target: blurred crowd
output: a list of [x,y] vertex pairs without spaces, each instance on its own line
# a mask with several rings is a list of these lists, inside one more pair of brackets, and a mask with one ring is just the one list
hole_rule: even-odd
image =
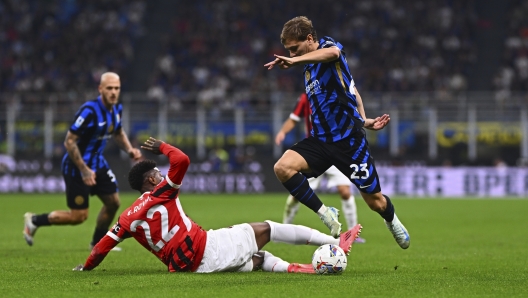
[[[303,84],[298,69],[280,72],[264,70],[263,64],[271,60],[274,53],[287,55],[279,40],[282,25],[295,15],[305,15],[312,19],[319,36],[330,35],[344,45],[353,76],[360,91],[376,92],[399,91],[428,91],[439,90],[458,91],[467,89],[467,71],[475,59],[472,31],[476,18],[473,0],[439,0],[425,1],[403,0],[362,0],[350,2],[300,1],[198,0],[179,5],[162,40],[162,50],[158,56],[154,72],[146,77],[149,82],[148,96],[152,99],[173,98],[173,107],[199,102],[206,105],[229,108],[237,105],[259,109],[269,107],[268,91],[303,91]],[[77,91],[92,90],[102,72],[111,70],[127,76],[126,68],[135,57],[135,40],[144,33],[144,17],[147,1],[105,0],[84,1],[80,0],[51,0],[47,1],[7,0],[0,2],[0,90],[5,91]],[[516,53],[523,48],[516,40],[509,42],[515,50],[510,55],[520,69],[526,56]],[[519,28],[526,23],[523,13],[516,13],[511,26]]]
[[42,1],[20,0],[0,0],[0,90],[7,92],[31,91],[48,92],[74,91],[81,92],[95,89],[102,73],[106,71],[114,71],[124,76],[126,67],[135,57],[134,42],[143,32],[143,17],[147,0],[115,0],[111,1],[99,0],[52,0]]
[[207,106],[229,108],[238,105],[258,110],[269,105],[269,96],[263,92],[279,90],[301,92],[304,88],[300,69],[285,71],[267,71],[262,65],[272,60],[274,54],[287,55],[279,39],[284,22],[297,15],[306,15],[312,20],[319,38],[326,35],[333,37],[344,45],[351,71],[359,90],[365,92],[431,91],[442,90],[455,92],[466,90],[468,69],[475,60],[476,56],[472,30],[477,19],[474,10],[475,2],[470,0],[436,0],[426,1],[404,0],[382,0],[378,1],[362,0],[349,2],[303,1],[297,0],[283,1],[197,0],[181,6],[172,19],[170,31],[163,39],[163,49],[157,60],[156,70],[151,77],[148,94],[151,99],[169,98],[179,103],[193,104],[195,99]]
[[493,80],[493,84],[497,92],[496,93],[497,100],[502,101],[510,97],[512,91],[528,91],[528,2],[521,0],[512,0],[510,10],[508,14],[508,31],[505,35],[504,44],[504,51],[502,59],[502,63]]

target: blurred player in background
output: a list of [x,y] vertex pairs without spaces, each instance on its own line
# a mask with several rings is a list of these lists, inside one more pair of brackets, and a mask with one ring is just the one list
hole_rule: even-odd
[[181,184],[190,163],[188,156],[178,149],[159,140],[150,137],[141,148],[156,154],[165,154],[169,159],[169,170],[166,176],[162,176],[153,160],[145,160],[138,163],[130,170],[128,178],[131,188],[139,191],[141,195],[132,205],[121,213],[117,222],[94,248],[84,265],[77,266],[72,270],[79,271],[91,270],[102,262],[109,251],[124,239],[132,237],[164,263],[170,272],[183,272],[188,271],[201,273],[238,271],[245,272],[260,269],[271,272],[314,273],[312,264],[288,263],[266,251],[261,250],[264,245],[270,241],[301,245],[313,245],[332,244],[339,245],[348,255],[354,239],[360,234],[360,225],[342,234],[339,240],[304,226],[296,225],[285,225],[269,221],[257,223],[240,224],[227,228],[205,231],[185,214],[178,195]]
[[[342,210],[344,214],[347,225],[349,229],[358,224],[357,209],[355,199],[350,190],[351,181],[334,166],[332,166],[324,173],[328,180],[327,187],[336,187],[342,199]],[[298,99],[294,108],[288,119],[286,119],[275,138],[276,145],[280,145],[283,141],[285,137],[296,125],[304,117],[306,138],[310,136],[312,131],[311,112],[307,95],[304,92]],[[290,194],[287,199],[284,212],[283,219],[283,224],[291,224],[299,208],[299,201]],[[320,177],[308,179],[310,187],[314,190],[319,188],[323,175],[318,176]],[[365,243],[365,239],[359,237],[354,241],[357,243]]]
[[319,214],[324,223],[329,227],[333,236],[338,236],[342,226],[338,221],[338,210],[324,205],[310,187],[306,177],[317,177],[334,165],[353,182],[370,208],[380,214],[385,221],[386,225],[401,248],[406,249],[410,244],[409,234],[396,215],[393,204],[388,196],[382,194],[374,161],[369,150],[364,129],[379,130],[385,127],[390,120],[389,115],[385,114],[373,119],[366,117],[361,97],[356,88],[348,66],[342,45],[330,37],[326,36],[318,40],[316,32],[308,18],[300,16],[286,22],[281,33],[281,42],[289,53],[290,57],[275,55],[275,60],[263,65],[269,69],[277,66],[281,69],[287,69],[299,65],[304,65],[304,77],[306,92],[309,97],[313,128],[313,135],[297,143],[284,153],[274,167],[275,173],[278,178],[294,197]]
[[105,159],[103,153],[107,141],[113,136],[119,147],[129,155],[131,159],[137,160],[142,156],[139,149],[133,148],[121,124],[122,105],[118,102],[121,84],[119,76],[115,73],[108,72],[103,74],[98,88],[100,95],[95,99],[89,101],[82,105],[75,115],[74,121],[67,133],[64,144],[67,152],[63,158],[61,167],[66,187],[67,206],[71,209],[67,211],[54,211],[37,215],[29,212],[24,215],[25,227],[23,233],[26,241],[31,247],[37,227],[56,225],[76,225],[82,223],[88,218],[89,196],[96,194],[104,204],[98,216],[95,229],[91,243],[92,247],[105,235],[120,205],[116,178]]

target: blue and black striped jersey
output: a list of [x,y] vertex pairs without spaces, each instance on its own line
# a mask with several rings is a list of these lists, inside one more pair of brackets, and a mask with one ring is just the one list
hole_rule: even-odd
[[329,143],[333,143],[351,136],[355,132],[363,127],[364,121],[357,109],[357,105],[356,96],[354,90],[354,81],[351,74],[346,60],[346,56],[342,45],[330,37],[326,36],[320,39],[318,49],[333,47],[338,47],[341,51],[340,57],[336,60],[326,63],[306,64],[304,68],[304,75],[306,91],[310,102],[310,106],[312,113],[312,135],[323,142]]
[[[96,99],[88,101],[80,107],[75,116],[74,121],[69,130],[70,132],[79,136],[79,139],[77,144],[84,161],[88,167],[95,171],[101,168],[108,167],[108,165],[102,154],[108,141],[114,133],[118,132],[122,128],[121,124],[122,106],[120,103],[112,107],[112,111],[110,111],[103,105],[101,95]],[[70,161],[70,160],[67,152],[63,159],[63,166]]]

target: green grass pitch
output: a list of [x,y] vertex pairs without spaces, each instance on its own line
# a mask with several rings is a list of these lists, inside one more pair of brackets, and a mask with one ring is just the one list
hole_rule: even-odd
[[[528,200],[510,199],[425,199],[393,198],[397,214],[409,230],[412,240],[409,250],[400,249],[377,214],[369,210],[361,199],[357,199],[359,219],[364,228],[362,235],[368,243],[354,245],[348,260],[348,268],[342,275],[326,276],[258,272],[244,273],[197,274],[190,273],[168,274],[164,265],[131,238],[121,244],[123,252],[111,252],[100,266],[91,272],[71,272],[72,268],[86,259],[96,216],[101,204],[96,197],[91,197],[90,218],[80,226],[58,226],[38,229],[33,247],[27,246],[22,235],[24,211],[40,213],[65,208],[64,194],[49,195],[1,194],[0,199],[1,209],[0,224],[2,228],[0,247],[0,297],[322,297],[517,297],[528,297],[528,230],[527,226]],[[219,228],[243,222],[256,222],[268,219],[280,222],[286,194],[240,195],[205,195],[187,194],[183,192],[180,197],[186,213],[206,229]],[[288,261],[309,263],[315,247],[269,243],[266,249]],[[295,222],[326,232],[326,228],[314,213],[302,206]],[[341,208],[337,195],[321,195],[326,204]],[[135,199],[136,194],[121,194],[122,210]]]

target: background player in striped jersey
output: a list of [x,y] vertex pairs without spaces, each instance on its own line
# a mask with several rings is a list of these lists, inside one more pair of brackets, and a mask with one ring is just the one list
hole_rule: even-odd
[[112,248],[124,239],[132,237],[164,263],[170,272],[188,271],[201,273],[239,271],[246,272],[261,268],[265,271],[275,272],[306,273],[314,273],[312,264],[291,264],[261,249],[264,245],[270,241],[302,245],[308,244],[317,246],[328,243],[338,245],[348,254],[354,240],[360,233],[361,225],[342,234],[339,240],[309,228],[297,225],[286,225],[268,221],[259,223],[241,224],[222,229],[205,231],[185,214],[178,195],[182,181],[190,163],[188,156],[175,147],[150,137],[141,147],[155,154],[163,154],[168,156],[170,165],[167,175],[163,178],[154,161],[146,160],[138,163],[130,170],[128,179],[131,187],[142,194],[132,205],[121,213],[116,224],[112,228],[93,249],[85,264],[74,267],[75,271],[91,270],[100,264]]
[[[323,176],[326,176],[328,182],[327,187],[337,187],[337,190],[342,200],[342,210],[344,214],[347,225],[349,229],[358,224],[357,209],[355,199],[350,190],[351,181],[334,166],[332,166],[324,174],[316,178],[313,177],[308,179],[310,187],[316,191],[319,187]],[[310,136],[312,131],[311,112],[307,95],[304,92],[298,99],[296,104],[288,119],[286,119],[275,138],[276,145],[280,145],[286,136],[296,125],[304,117],[306,138]],[[291,224],[299,208],[299,201],[290,194],[287,199],[284,211],[283,219],[283,223],[287,224]],[[365,239],[359,237],[354,241],[357,243],[364,243]]]
[[309,97],[313,127],[313,135],[297,143],[288,150],[284,154],[274,166],[275,174],[292,195],[319,215],[323,221],[330,229],[335,238],[341,230],[341,225],[338,221],[338,210],[324,205],[310,187],[306,177],[317,177],[334,165],[356,185],[365,201],[371,209],[377,212],[384,218],[386,225],[401,248],[406,249],[411,244],[408,232],[395,214],[394,207],[389,197],[382,194],[376,169],[367,142],[364,129],[379,130],[385,127],[391,119],[388,114],[372,119],[366,117],[361,97],[356,88],[346,60],[342,45],[330,37],[326,36],[318,40],[316,32],[308,18],[300,16],[286,22],[281,33],[281,42],[289,53],[290,57],[275,55],[275,59],[264,66],[271,70],[275,65],[282,69],[288,69],[297,65],[304,65],[304,77],[306,92]]
[[98,89],[100,94],[96,99],[88,101],[80,107],[75,116],[74,121],[67,133],[64,144],[67,152],[63,158],[61,167],[66,187],[67,206],[71,209],[67,211],[54,211],[37,215],[29,212],[24,215],[25,221],[24,236],[27,243],[33,246],[33,238],[38,227],[54,225],[76,225],[85,221],[88,217],[89,195],[97,195],[104,204],[97,218],[94,234],[90,246],[95,245],[107,232],[119,207],[120,203],[116,178],[102,154],[108,140],[113,136],[119,147],[129,155],[131,159],[137,160],[142,156],[139,149],[133,148],[121,124],[122,105],[118,103],[121,87],[120,78],[116,73],[108,72],[103,74]]

